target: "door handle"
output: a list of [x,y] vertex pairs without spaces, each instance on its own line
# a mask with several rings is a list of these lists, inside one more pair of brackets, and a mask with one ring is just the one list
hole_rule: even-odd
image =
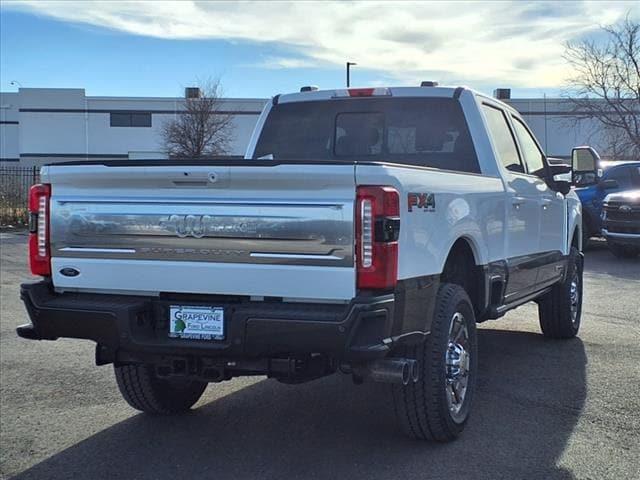
[[552,200],[547,198],[542,198],[540,201],[541,208],[544,210],[547,210],[549,206],[552,202]]
[[517,209],[528,200],[524,197],[514,196],[511,201],[513,206]]

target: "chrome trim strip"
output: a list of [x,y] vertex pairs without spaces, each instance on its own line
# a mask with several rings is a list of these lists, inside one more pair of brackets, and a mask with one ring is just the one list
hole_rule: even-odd
[[129,253],[133,254],[137,252],[135,249],[110,248],[101,248],[79,247],[65,247],[60,249],[57,251],[70,252],[74,252],[97,253]]
[[269,253],[251,252],[249,257],[262,258],[269,258],[292,259],[298,259],[321,260],[325,259],[328,260],[343,260],[343,257],[333,255],[329,254],[325,255],[319,254],[298,254],[276,253]]

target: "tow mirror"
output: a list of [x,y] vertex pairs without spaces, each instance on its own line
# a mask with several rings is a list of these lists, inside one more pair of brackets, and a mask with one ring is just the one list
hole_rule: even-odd
[[573,170],[572,179],[573,184],[579,187],[597,184],[600,164],[600,158],[597,152],[592,147],[586,146],[572,148],[571,162],[571,166]]

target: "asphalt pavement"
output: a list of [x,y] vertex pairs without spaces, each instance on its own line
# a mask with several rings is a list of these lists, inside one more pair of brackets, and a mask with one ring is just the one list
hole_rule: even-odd
[[19,297],[19,284],[31,278],[27,272],[24,233],[1,233],[0,352],[0,477],[26,479],[270,479],[277,480],[300,479],[640,479],[640,259],[628,262],[614,258],[599,241],[586,251],[585,296],[582,328],[578,338],[567,341],[549,341],[540,334],[535,305],[528,305],[509,313],[504,319],[482,323],[479,332],[479,385],[470,421],[460,440],[449,444],[431,444],[407,440],[395,427],[389,387],[378,384],[353,385],[348,376],[336,375],[302,385],[286,385],[262,378],[242,379],[210,385],[192,413],[170,418],[153,417],[133,411],[119,396],[111,366],[95,367],[93,343],[86,341],[33,342],[17,338],[14,328],[28,319]]

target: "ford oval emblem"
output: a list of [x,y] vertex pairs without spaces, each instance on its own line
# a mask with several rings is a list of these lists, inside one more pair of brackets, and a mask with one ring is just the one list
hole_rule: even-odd
[[79,275],[80,273],[77,269],[69,267],[65,267],[60,270],[60,274],[67,277],[75,277]]

